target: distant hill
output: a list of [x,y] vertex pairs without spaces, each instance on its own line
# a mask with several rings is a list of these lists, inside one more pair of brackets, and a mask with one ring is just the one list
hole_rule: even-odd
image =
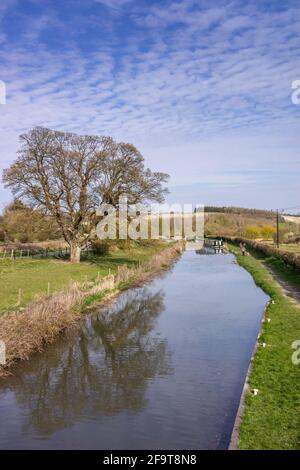
[[221,207],[215,206],[205,206],[204,209],[205,213],[223,213],[256,217],[261,217],[269,219],[274,219],[275,213],[275,211],[259,209],[249,208],[238,207],[232,206],[227,207],[225,206]]

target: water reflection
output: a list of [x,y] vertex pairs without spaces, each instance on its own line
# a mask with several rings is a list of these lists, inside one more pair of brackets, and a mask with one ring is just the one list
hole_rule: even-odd
[[163,293],[159,291],[154,294],[145,288],[128,292],[113,306],[86,320],[80,332],[63,339],[48,350],[17,370],[15,377],[7,381],[8,388],[13,391],[18,405],[27,411],[22,426],[25,433],[34,431],[40,435],[48,435],[58,430],[76,423],[79,419],[100,420],[108,416],[113,416],[125,410],[133,413],[141,410],[148,404],[145,395],[147,383],[156,377],[169,374],[172,370],[170,365],[171,359],[166,339],[152,332],[157,318],[164,309]]
[[223,247],[214,247],[204,246],[202,249],[198,250],[196,250],[196,254],[199,255],[210,255],[221,254],[225,254],[225,251]]

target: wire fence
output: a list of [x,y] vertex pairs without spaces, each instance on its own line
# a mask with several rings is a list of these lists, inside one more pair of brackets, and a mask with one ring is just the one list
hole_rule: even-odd
[[[10,259],[13,260],[18,260],[28,258],[33,258],[42,257],[46,258],[49,257],[66,258],[70,258],[70,248],[68,247],[63,248],[45,248],[23,249],[13,249],[0,251],[0,260]],[[93,253],[93,249],[88,246],[81,249],[81,253],[86,254]]]

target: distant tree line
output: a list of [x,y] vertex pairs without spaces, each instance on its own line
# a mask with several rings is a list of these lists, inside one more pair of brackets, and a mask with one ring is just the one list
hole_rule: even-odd
[[[274,219],[276,212],[271,210],[256,209],[252,208],[247,208],[231,206],[228,207],[224,206],[218,207],[220,206],[205,206],[204,208],[204,212],[209,213],[224,213],[242,215],[248,215]],[[284,220],[282,216],[280,216],[281,221],[283,222]]]
[[27,243],[57,240],[62,238],[61,232],[54,218],[46,215],[38,209],[31,208],[18,199],[16,197],[12,202],[5,207],[3,213],[0,217],[0,242],[4,242],[8,243],[13,242]]

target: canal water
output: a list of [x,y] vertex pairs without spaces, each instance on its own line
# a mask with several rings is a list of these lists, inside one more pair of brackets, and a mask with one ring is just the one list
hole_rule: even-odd
[[254,347],[267,297],[254,283],[250,275],[236,264],[232,255],[207,256],[186,251],[169,272],[145,286],[126,291],[105,307],[84,319],[80,330],[62,338],[43,353],[20,365],[14,370],[14,376],[2,382],[0,386],[0,449],[226,449],[228,445],[252,351]]

